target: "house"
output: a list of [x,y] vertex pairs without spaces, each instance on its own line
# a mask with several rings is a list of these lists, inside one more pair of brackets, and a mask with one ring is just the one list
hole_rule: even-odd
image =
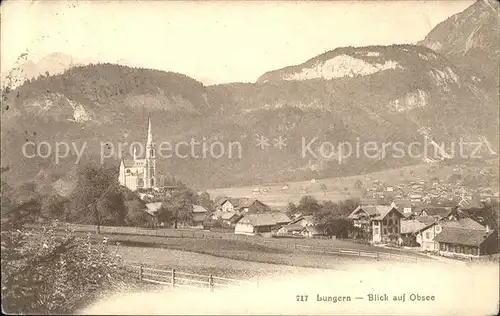
[[439,251],[439,244],[434,238],[442,232],[444,228],[455,228],[465,230],[473,230],[484,231],[487,229],[475,221],[469,218],[464,218],[457,220],[436,220],[431,223],[430,217],[419,217],[418,220],[423,222],[428,225],[418,233],[416,238],[416,242],[420,244],[422,251]]
[[373,217],[371,221],[372,225],[372,242],[376,243],[396,241],[399,235],[400,231],[400,222],[405,216],[395,208],[390,206],[382,206],[377,205],[377,214]]
[[299,235],[304,235],[305,229],[307,226],[311,226],[315,225],[315,222],[312,215],[304,216],[303,217],[302,215],[295,218],[290,222],[286,225],[282,226],[277,232],[278,235],[287,236],[285,235],[290,235],[294,236]]
[[307,215],[305,216],[301,216],[297,218],[290,222],[290,225],[294,224],[299,225],[303,227],[310,226],[316,224],[313,215]]
[[192,220],[192,226],[198,227],[203,226],[203,223],[206,218],[208,214],[208,210],[202,206],[198,205],[193,205],[193,208],[192,213],[193,213]]
[[239,200],[234,198],[223,198],[219,200],[216,207],[217,207],[217,210],[224,212],[234,212],[235,210],[235,205],[236,207],[239,203]]
[[278,226],[286,224],[290,222],[290,219],[284,213],[277,212],[273,213],[267,213],[247,214],[236,223],[234,232],[235,234],[254,235],[261,235],[266,237],[270,237],[272,229]]
[[262,213],[270,211],[270,208],[265,204],[256,199],[240,199],[239,202],[235,207],[236,210],[241,213]]
[[308,238],[313,238],[321,236],[325,236],[330,235],[330,233],[327,228],[321,227],[324,225],[312,225],[304,227],[304,229],[302,235]]
[[407,217],[411,214],[412,214],[413,209],[412,207],[411,200],[409,199],[396,199],[398,200],[394,200],[391,204],[392,207],[394,207],[404,215]]
[[256,199],[250,198],[225,198],[218,201],[217,206],[217,210],[224,212],[228,212],[251,213],[256,213],[267,212],[271,209],[265,204]]
[[420,221],[413,219],[401,220],[401,229],[400,234],[401,238],[400,243],[405,246],[415,247],[420,245],[418,244],[416,239],[418,232],[428,226],[428,225]]
[[494,232],[487,229],[485,230],[450,227],[444,227],[441,233],[435,237],[435,242],[438,243],[438,249],[439,255],[455,257],[478,257],[482,255],[494,254],[498,252],[498,241],[497,236]]
[[219,220],[223,226],[234,226],[242,216],[236,212],[216,211],[214,212],[208,216],[208,219],[215,220]]
[[353,221],[353,226],[358,228],[365,232],[370,232],[371,230],[371,219],[376,213],[376,205],[370,206],[365,206],[359,205],[347,218]]
[[422,229],[418,232],[416,238],[416,242],[420,245],[421,251],[429,251],[433,252],[438,250],[439,245],[435,242],[434,238],[440,233],[441,233],[442,227],[441,225],[436,225],[437,222],[434,222]]
[[415,213],[416,213],[421,216],[430,216],[435,218],[439,220],[441,219],[452,220],[456,220],[457,218],[457,209],[452,207],[438,206],[426,205],[422,205],[424,206],[419,206],[415,208]]

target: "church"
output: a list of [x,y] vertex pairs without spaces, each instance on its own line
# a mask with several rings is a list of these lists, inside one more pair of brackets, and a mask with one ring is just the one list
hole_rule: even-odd
[[156,176],[156,165],[155,144],[152,133],[151,121],[149,118],[147,137],[145,158],[138,158],[137,155],[136,147],[133,148],[133,157],[122,159],[120,164],[119,183],[133,191],[140,189],[148,189],[157,187]]

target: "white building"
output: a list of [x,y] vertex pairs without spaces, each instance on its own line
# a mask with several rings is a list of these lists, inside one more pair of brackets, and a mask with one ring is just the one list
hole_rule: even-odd
[[145,158],[138,158],[136,152],[136,146],[133,150],[133,159],[127,158],[122,160],[120,164],[119,183],[133,191],[142,188],[146,189],[150,188],[154,188],[157,186],[156,177],[156,166],[155,143],[153,140],[151,125],[151,121],[149,118]]

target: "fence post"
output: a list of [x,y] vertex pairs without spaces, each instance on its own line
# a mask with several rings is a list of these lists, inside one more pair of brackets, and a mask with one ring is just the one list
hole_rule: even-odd
[[172,269],[171,274],[171,281],[172,287],[175,287],[175,269]]
[[209,281],[210,291],[213,292],[214,288],[214,283],[212,274],[210,274],[209,277]]
[[361,251],[359,249],[358,251],[358,255],[360,258],[361,254]]
[[143,267],[141,264],[139,272],[139,279],[142,280],[143,280]]
[[379,258],[379,252],[378,251],[376,252],[377,256],[377,261]]
[[389,252],[389,259],[391,259],[392,255],[391,256],[391,252]]

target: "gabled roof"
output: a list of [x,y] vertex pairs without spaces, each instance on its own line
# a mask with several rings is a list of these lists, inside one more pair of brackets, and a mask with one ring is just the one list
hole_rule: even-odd
[[283,227],[287,232],[294,231],[300,231],[304,229],[304,226],[303,226],[299,224],[289,224]]
[[244,218],[240,220],[240,223],[247,222],[253,225],[254,226],[272,226],[277,224],[276,220],[269,214],[249,214],[242,217]]
[[440,225],[444,227],[457,228],[467,229],[476,230],[481,230],[485,231],[487,229],[486,228],[477,222],[472,219],[468,218],[462,218],[457,221],[444,221],[440,222]]
[[400,215],[400,217],[403,217],[404,219],[404,215],[399,211],[395,208],[390,206],[382,205],[377,205],[376,209],[377,213],[377,214],[374,218],[374,220],[382,220],[392,211],[393,211]]
[[208,211],[207,209],[200,205],[193,205],[193,213],[207,213]]
[[470,218],[462,218],[458,221],[462,227],[470,229],[485,230],[486,228],[474,220]]
[[439,242],[450,243],[462,245],[475,246],[480,246],[484,241],[492,232],[488,232],[481,230],[473,229],[469,229],[450,227],[445,226],[440,234],[437,235],[434,239],[434,241]]
[[359,205],[347,218],[354,219],[358,218],[357,214],[360,212],[363,212],[369,215],[370,216],[374,216],[377,214],[376,207],[375,205],[371,205],[367,206]]
[[371,217],[376,220],[380,220],[385,218],[390,211],[394,209],[397,213],[399,213],[401,217],[405,216],[399,211],[395,208],[389,205],[372,205],[366,206],[360,205],[347,217],[350,219],[356,219],[358,218],[357,214],[360,212],[364,212],[366,213]]
[[429,205],[428,204],[426,205],[420,205],[415,207],[415,213],[420,214],[424,211],[425,211],[428,216],[447,217],[454,212],[454,207]]
[[426,225],[426,224],[416,220],[403,220],[405,221],[401,221],[401,234],[415,233],[423,229],[429,225]]
[[392,202],[397,206],[395,207],[399,209],[397,210],[403,210],[403,209],[408,207],[412,207],[412,204],[410,199],[396,199]]
[[304,220],[308,221],[312,223],[314,223],[314,216],[312,215],[308,215],[304,216],[299,216],[292,220],[290,224],[294,224],[302,220]]
[[278,212],[272,212],[274,213],[270,213],[272,217],[276,220],[277,223],[288,223],[290,222],[290,218],[284,213]]
[[236,216],[240,216],[239,214],[235,212],[230,212],[216,211],[211,214],[211,215],[215,217],[215,218],[219,218],[223,220],[229,220]]
[[255,199],[242,199],[238,202],[240,202],[239,205],[236,206],[239,208],[245,207],[249,207],[254,203],[258,201]]
[[276,225],[280,223],[285,223],[290,222],[290,219],[285,215],[287,214],[275,212],[277,213],[267,213],[253,214],[249,214],[245,215],[241,221],[250,223],[254,226],[272,226]]
[[414,219],[424,224],[428,225],[432,224],[436,222],[436,219],[434,217],[430,216],[418,216]]

